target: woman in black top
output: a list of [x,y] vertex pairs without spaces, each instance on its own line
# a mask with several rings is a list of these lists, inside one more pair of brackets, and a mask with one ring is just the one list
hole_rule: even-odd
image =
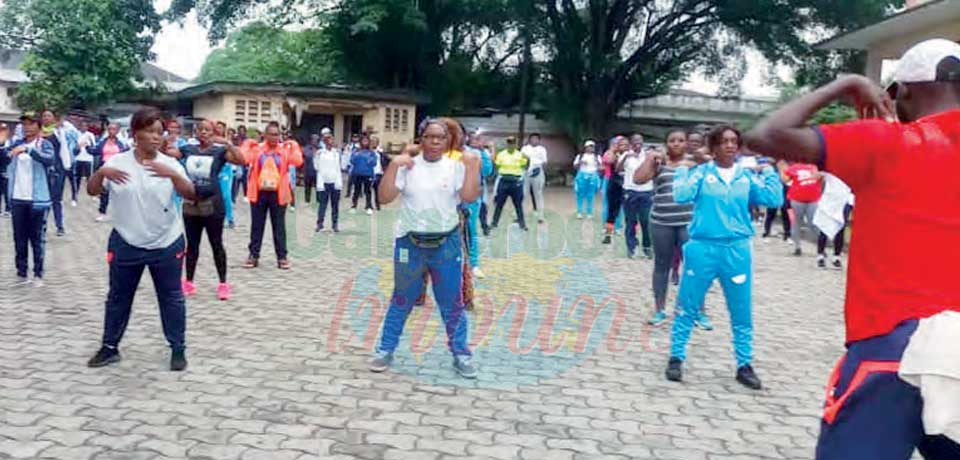
[[184,294],[188,296],[195,294],[196,288],[193,281],[199,256],[199,247],[204,228],[206,230],[213,254],[219,278],[217,297],[221,300],[229,300],[231,290],[226,278],[227,267],[226,254],[222,240],[225,211],[224,199],[219,182],[219,175],[226,163],[243,165],[243,158],[238,148],[229,140],[222,136],[215,135],[215,126],[210,120],[200,120],[197,130],[199,145],[186,145],[180,150],[187,174],[194,183],[197,195],[197,200],[183,200],[183,219],[187,239],[186,268],[186,279],[182,282]]

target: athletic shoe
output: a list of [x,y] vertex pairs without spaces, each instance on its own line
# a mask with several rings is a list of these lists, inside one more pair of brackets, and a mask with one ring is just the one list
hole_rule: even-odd
[[611,244],[612,240],[612,237],[610,233],[606,233],[602,241],[602,244]]
[[71,206],[73,207],[77,207],[77,202],[76,200],[72,200],[71,202]]
[[648,320],[648,324],[655,327],[661,325],[667,321],[667,316],[664,311],[658,310],[650,320]]
[[368,367],[371,372],[380,373],[386,371],[391,366],[394,357],[392,352],[383,352],[377,351],[374,356],[370,361]]
[[460,376],[467,379],[474,379],[478,377],[478,372],[472,361],[472,357],[463,355],[454,357],[453,366]]
[[31,279],[25,275],[22,276],[18,275],[17,280],[14,284],[14,286],[23,286],[31,284]]
[[799,248],[795,248],[794,252],[793,253],[794,256],[802,256],[802,250]]
[[581,220],[585,217],[582,214],[578,213],[576,215],[576,219]]
[[680,278],[679,273],[677,270],[672,270],[671,273],[671,282],[674,286],[678,286],[680,282]]
[[258,267],[258,259],[251,257],[249,257],[244,263],[241,268],[250,269]]
[[366,209],[366,211],[365,211],[367,215],[373,215],[374,213],[372,209]]
[[181,283],[182,289],[185,296],[191,296],[195,294],[197,290],[196,286],[193,282],[186,279],[183,279]]
[[671,357],[668,364],[665,374],[667,380],[675,382],[682,382],[682,367],[683,361],[678,358]]
[[714,327],[708,315],[702,312],[701,312],[699,317],[695,321],[696,326],[706,331],[710,331],[714,329]]
[[538,218],[538,223],[541,224],[545,223],[545,220],[542,218]]
[[33,281],[33,285],[36,287],[43,287],[45,284],[42,277],[35,276]]
[[292,267],[288,259],[285,258],[283,259],[278,260],[278,268],[282,270],[288,270]]
[[484,272],[479,268],[481,267],[474,267],[472,270],[473,276],[478,279],[484,279],[486,276]]
[[324,229],[325,228],[321,225],[320,225],[315,228],[315,233],[319,233],[323,231]]
[[87,366],[91,368],[100,368],[120,361],[121,357],[118,350],[104,346],[97,352],[97,354],[88,361]]
[[105,214],[101,214],[94,220],[99,223],[108,222],[110,221],[110,217]]
[[56,234],[56,236],[61,237],[65,236],[65,230],[61,228],[62,229],[57,229]]
[[831,264],[834,269],[841,270],[843,269],[843,264],[840,258],[835,256]]
[[173,350],[171,353],[170,370],[176,372],[185,370],[188,364],[185,355],[185,350]]
[[229,221],[228,224],[228,228],[230,229],[234,229],[235,227],[235,222],[233,221]]
[[338,226],[335,225],[333,228],[333,232],[335,233],[339,233],[340,231],[338,227]]
[[528,227],[524,226],[520,226],[520,228],[521,230],[527,232],[525,231],[529,231]]
[[227,283],[219,283],[217,290],[217,298],[222,301],[230,300],[231,292],[231,286]]
[[618,235],[622,235],[622,230],[620,229],[616,229],[614,232],[614,234],[620,236]]
[[826,261],[824,256],[822,255],[818,255],[817,260],[817,267],[822,269],[826,268]]
[[643,253],[646,259],[650,260],[653,259],[653,253],[651,248],[643,248]]
[[246,196],[244,196],[243,199],[245,203],[249,203],[249,198]]
[[763,388],[760,380],[755,373],[751,366],[748,364],[737,369],[736,379],[737,381],[748,388],[755,390],[759,390]]
[[288,208],[289,211],[291,212],[295,212],[296,210],[295,206],[294,205],[290,205]]
[[630,259],[635,259],[636,257],[636,251],[635,249],[633,250],[628,250],[627,253],[627,258]]

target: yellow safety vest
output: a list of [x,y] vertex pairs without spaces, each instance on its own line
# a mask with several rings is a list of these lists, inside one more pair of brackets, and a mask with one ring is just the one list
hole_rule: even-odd
[[500,175],[509,176],[517,176],[519,177],[524,175],[526,166],[528,160],[519,150],[513,149],[515,150],[506,150],[499,152],[496,156],[496,166]]

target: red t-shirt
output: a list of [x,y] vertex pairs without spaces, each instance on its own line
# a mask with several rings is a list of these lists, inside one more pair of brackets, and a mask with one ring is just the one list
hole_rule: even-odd
[[868,120],[819,127],[823,140],[826,169],[850,185],[856,195],[856,206],[852,234],[845,312],[848,343],[886,334],[904,320],[925,318],[946,310],[960,311],[960,206],[960,194],[955,184],[960,165],[960,109],[923,118],[908,124]]
[[818,167],[812,164],[795,163],[788,167],[785,173],[791,180],[787,196],[788,200],[806,203],[811,203],[818,202],[822,194],[822,187],[818,172]]

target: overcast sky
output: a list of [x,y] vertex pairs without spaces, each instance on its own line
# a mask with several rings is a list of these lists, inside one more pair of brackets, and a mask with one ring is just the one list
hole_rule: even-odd
[[[167,70],[192,80],[198,75],[206,57],[213,50],[206,36],[206,30],[198,23],[195,13],[190,13],[182,25],[176,24],[167,24],[157,37],[153,50],[157,57],[157,64]],[[776,96],[776,90],[764,83],[764,61],[758,52],[748,53],[748,72],[742,85],[744,96]],[[683,87],[711,94],[716,93],[717,85],[700,76],[695,76]],[[163,11],[169,6],[170,0],[155,0],[158,11]]]

